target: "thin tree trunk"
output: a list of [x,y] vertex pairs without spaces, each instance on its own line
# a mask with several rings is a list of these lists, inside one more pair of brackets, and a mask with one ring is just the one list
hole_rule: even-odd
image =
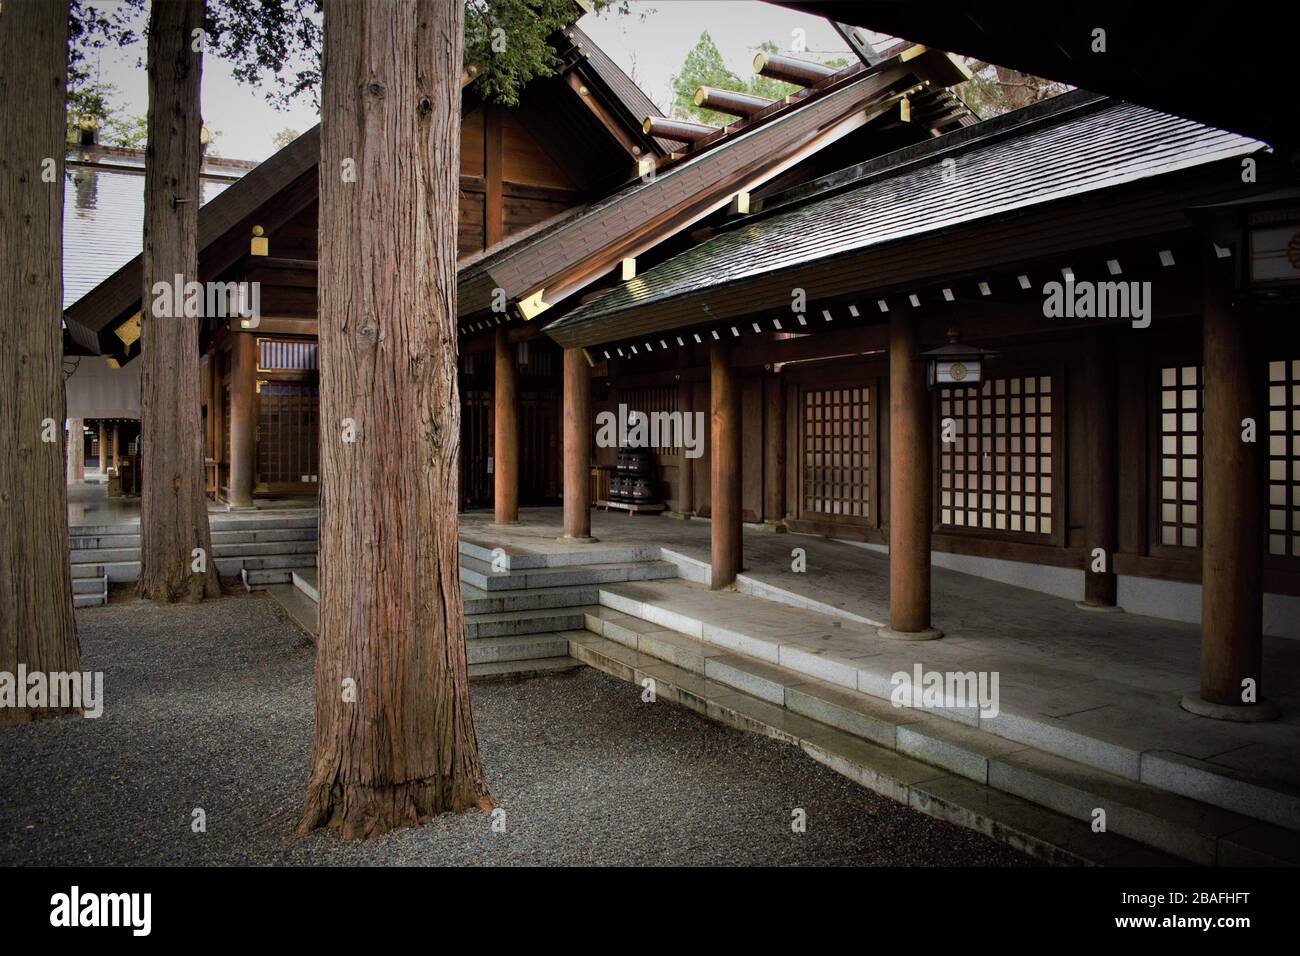
[[493,806],[482,773],[470,707],[459,580],[456,499],[460,429],[454,316],[462,26],[461,0],[403,0],[371,4],[326,0],[320,192],[320,300],[322,499],[320,634],[317,654],[316,721],[309,783],[298,834],[329,825],[346,837],[366,837],[425,821],[436,813]]
[[[80,669],[80,656],[72,605],[63,434],[65,407],[61,361],[63,174],[66,127],[65,112],[68,0],[6,0],[0,15],[0,447],[0,673],[16,674],[19,664],[31,671],[72,673]],[[51,709],[4,707],[0,709],[0,727],[16,724],[61,712]]]
[[202,52],[194,50],[194,31],[203,28],[204,0],[171,0],[151,3],[148,44],[148,104],[143,262],[141,369],[142,486],[141,499],[141,568],[137,594],[161,602],[196,601],[221,594],[212,554],[204,477],[197,319],[177,314],[153,315],[155,282],[167,283],[174,301],[182,298],[183,289],[174,289],[177,275],[183,284],[197,279],[197,214],[200,198],[200,91]]

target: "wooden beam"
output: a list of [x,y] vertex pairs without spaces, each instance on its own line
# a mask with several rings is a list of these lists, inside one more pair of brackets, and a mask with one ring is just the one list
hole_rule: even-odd
[[695,91],[693,99],[696,106],[749,119],[775,104],[776,100],[756,95],[704,86],[700,86]]
[[634,161],[640,158],[645,151],[641,144],[629,133],[623,124],[593,92],[593,88],[578,70],[570,70],[564,75],[565,83],[583,105],[600,124],[610,136]]
[[643,119],[642,131],[650,136],[695,145],[709,140],[721,131],[720,127],[680,120],[652,116],[648,116]]
[[813,86],[829,78],[837,72],[837,68],[828,67],[816,62],[761,51],[753,58],[753,71],[758,75],[805,87]]
[[503,196],[503,167],[504,155],[503,110],[496,106],[487,106],[485,110],[484,154],[485,186],[485,247],[491,247],[505,238],[505,222]]

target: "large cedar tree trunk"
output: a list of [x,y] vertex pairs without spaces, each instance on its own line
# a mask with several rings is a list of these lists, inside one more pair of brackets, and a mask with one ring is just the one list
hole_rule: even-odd
[[[141,569],[137,592],[141,597],[163,602],[198,601],[221,593],[215,563],[212,558],[204,476],[197,318],[152,315],[154,283],[161,281],[172,287],[178,274],[184,283],[197,280],[197,215],[200,198],[200,88],[202,52],[194,50],[193,31],[203,27],[204,0],[169,0],[150,4],[148,48],[148,103],[143,262],[141,372],[142,487],[141,500]],[[195,549],[202,549],[201,561],[196,565]]]
[[[326,0],[320,180],[320,310],[322,474],[321,597],[316,686],[316,721],[309,784],[298,833],[329,825],[346,837],[366,837],[425,821],[436,813],[492,806],[482,772],[470,706],[458,570],[457,487],[460,426],[454,319],[462,25],[461,0],[399,0],[374,4]],[[355,442],[344,441],[347,419],[355,425]]]
[[[78,671],[80,658],[71,598],[63,430],[65,404],[61,360],[63,178],[68,0],[6,0],[0,14],[0,671],[14,674],[21,663],[30,671]],[[0,707],[0,726],[22,723],[57,711]]]

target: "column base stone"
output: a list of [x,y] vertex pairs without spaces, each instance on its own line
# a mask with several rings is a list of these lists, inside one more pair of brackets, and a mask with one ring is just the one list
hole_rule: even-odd
[[1124,609],[1116,605],[1108,605],[1091,603],[1086,601],[1075,601],[1075,607],[1080,610],[1097,613],[1124,613]]
[[917,631],[899,631],[887,626],[883,626],[878,629],[878,635],[883,638],[894,640],[915,642],[916,641],[927,641],[943,638],[942,630],[935,628],[928,628]]
[[1229,705],[1206,701],[1201,697],[1199,691],[1191,691],[1182,696],[1180,703],[1182,709],[1195,715],[1219,720],[1248,723],[1265,722],[1277,719],[1281,713],[1277,705],[1265,699],[1254,704]]

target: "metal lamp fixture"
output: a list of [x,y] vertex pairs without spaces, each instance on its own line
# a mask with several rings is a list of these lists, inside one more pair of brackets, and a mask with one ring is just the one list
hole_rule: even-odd
[[937,387],[965,387],[979,385],[983,380],[983,363],[994,358],[998,353],[990,350],[958,343],[958,331],[954,327],[948,331],[949,344],[921,353],[921,357],[928,360],[927,383],[931,389]]

